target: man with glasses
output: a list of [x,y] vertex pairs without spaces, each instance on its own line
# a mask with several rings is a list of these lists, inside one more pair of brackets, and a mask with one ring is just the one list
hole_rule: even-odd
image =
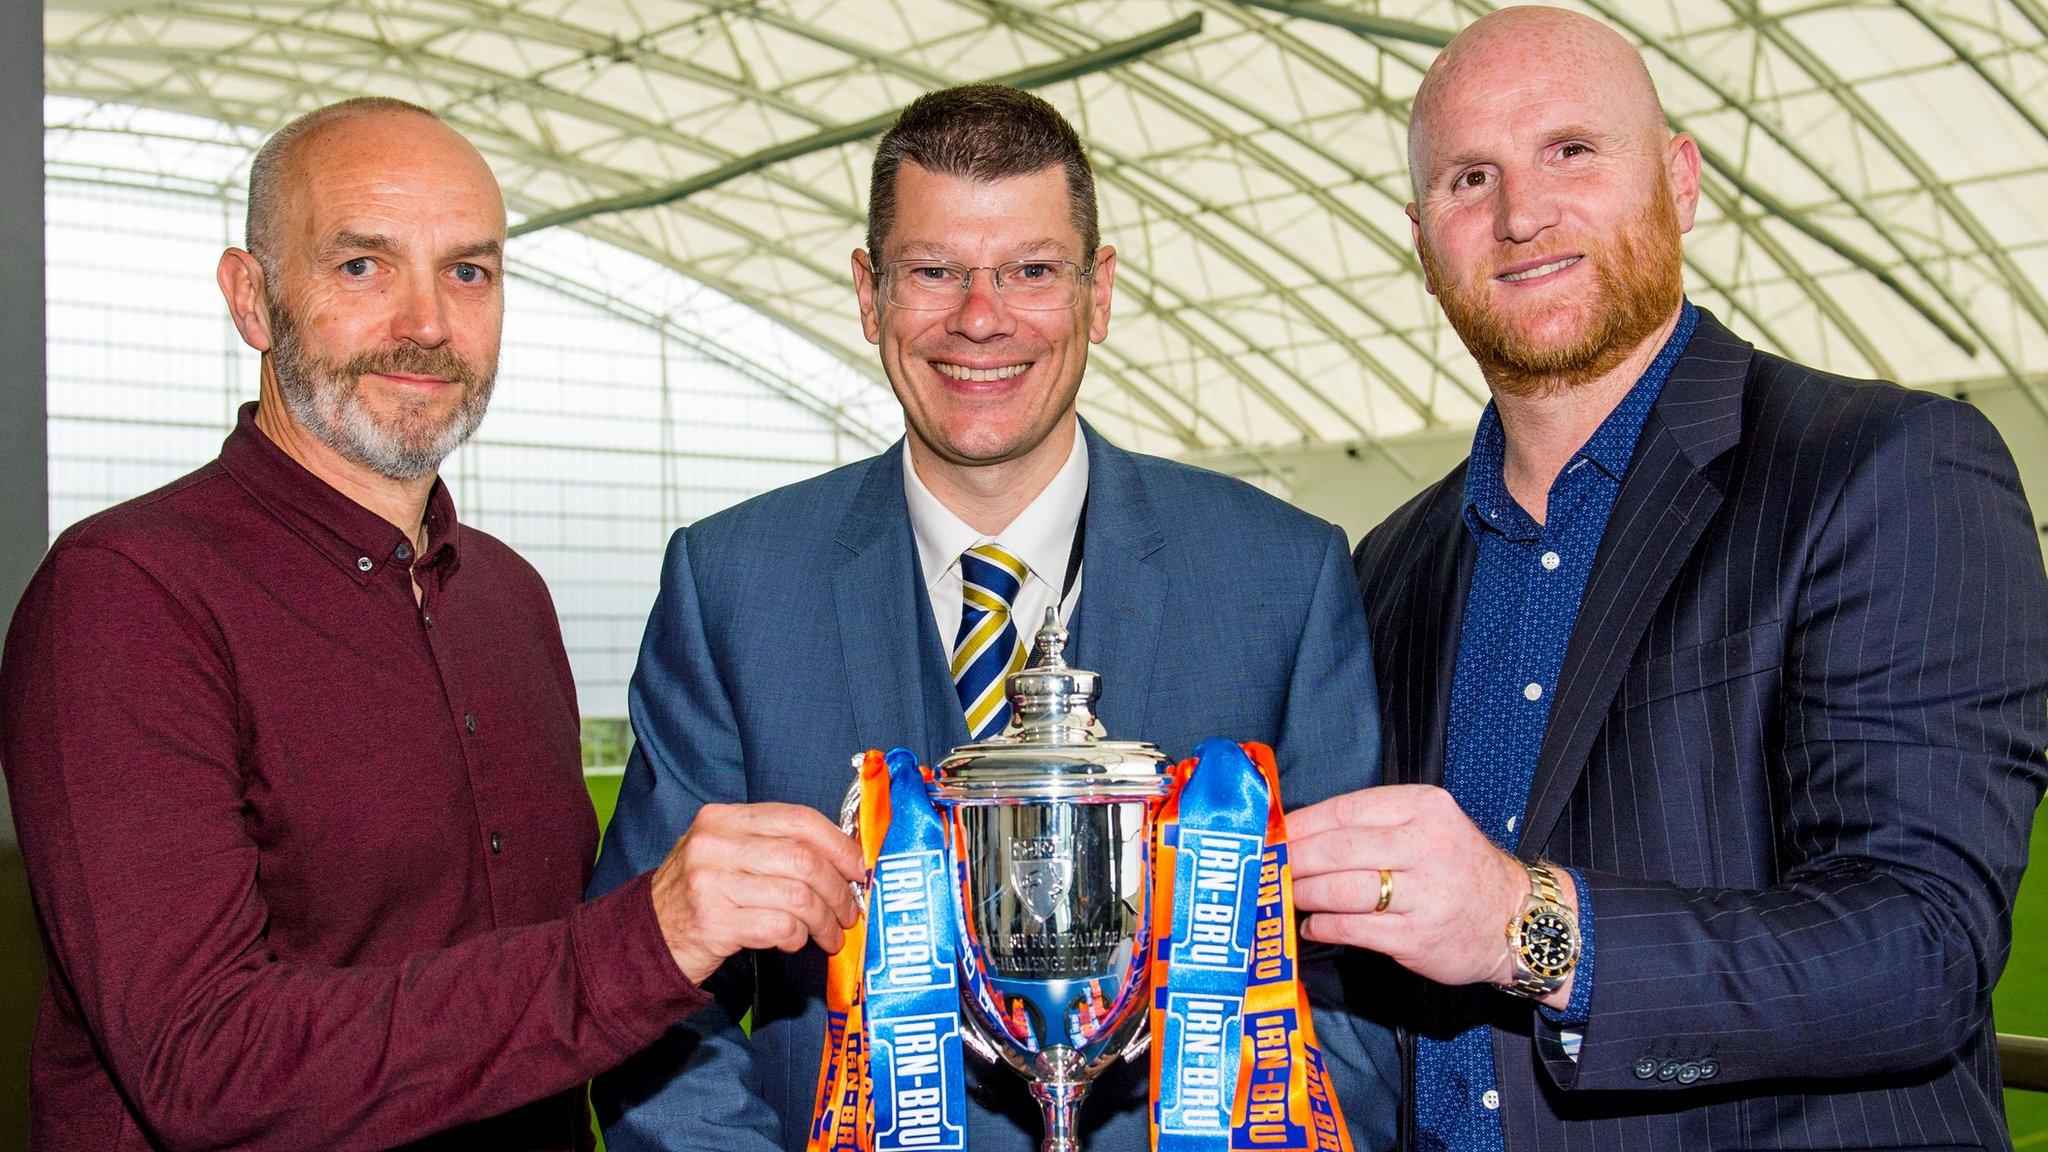
[[[905,745],[932,762],[955,746],[1000,732],[1009,719],[1001,685],[1049,607],[1072,629],[1071,660],[1103,674],[1102,720],[1111,735],[1151,740],[1178,757],[1212,734],[1275,745],[1289,804],[1312,802],[1376,780],[1377,724],[1366,634],[1340,531],[1237,481],[1112,447],[1075,415],[1089,345],[1106,338],[1117,257],[1099,242],[1092,172],[1075,131],[1044,101],[1012,89],[975,85],[927,95],[910,105],[877,147],[867,245],[852,256],[862,324],[904,409],[907,437],[885,454],[752,500],[676,533],[630,695],[637,742],[592,890],[602,894],[647,869],[704,805],[778,799],[836,815],[860,750]],[[741,957],[714,980],[718,1001],[595,1088],[608,1145],[617,1152],[653,1148],[754,1152],[804,1148],[823,1040],[825,955],[815,949]],[[1391,1144],[1396,1069],[1388,1036],[1345,1016],[1317,1021],[1358,1149]],[[1015,1073],[976,1065],[970,1072],[969,1145],[978,1152],[1024,1152],[1037,1147],[1038,1111]],[[1101,1149],[1147,1144],[1143,1062],[1098,1079],[1082,1115],[1083,1142]],[[1336,995],[1310,964],[1312,996]]]

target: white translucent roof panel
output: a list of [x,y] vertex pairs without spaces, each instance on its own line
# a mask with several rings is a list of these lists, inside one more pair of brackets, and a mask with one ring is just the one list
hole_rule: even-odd
[[[889,112],[927,88],[1049,69],[1061,75],[1038,89],[1083,130],[1101,175],[1104,238],[1120,250],[1119,298],[1109,341],[1096,355],[1083,399],[1090,416],[1124,443],[1168,453],[1370,439],[1471,422],[1484,397],[1474,369],[1420,284],[1403,213],[1406,109],[1432,46],[1489,6],[1436,0],[1307,5],[1359,28],[1227,0],[764,0],[737,6],[694,0],[47,0],[47,86],[83,129],[101,104],[193,113],[221,125],[217,142],[182,142],[218,180],[234,179],[235,156],[293,115],[346,96],[387,93],[440,109],[490,156],[521,217],[541,217],[699,177],[700,188],[663,205],[589,215],[516,241],[574,265],[577,232],[681,271],[712,294],[800,335],[837,376],[791,361],[785,381],[865,439],[892,424],[878,366],[855,321],[846,264],[862,236],[871,136],[767,161],[759,153]],[[2041,0],[1899,0],[1895,5],[1589,0],[1579,5],[1643,44],[1675,124],[1696,134],[1710,163],[1699,223],[1688,245],[1690,292],[1760,344],[1833,369],[1945,390],[2003,381],[2039,398],[2048,336],[2048,21]],[[1200,31],[1105,68],[1065,65],[1192,17]]]

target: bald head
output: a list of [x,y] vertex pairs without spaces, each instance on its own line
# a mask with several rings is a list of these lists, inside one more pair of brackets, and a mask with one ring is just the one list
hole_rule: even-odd
[[1409,133],[1410,174],[1418,201],[1427,185],[1426,173],[1437,158],[1435,124],[1464,115],[1473,103],[1513,105],[1528,94],[1574,93],[1601,110],[1614,126],[1661,145],[1670,135],[1652,78],[1637,47],[1605,24],[1577,13],[1539,5],[1504,8],[1479,18],[1453,38],[1429,68],[1413,100]]
[[388,97],[360,97],[321,107],[294,120],[270,136],[251,163],[245,244],[273,272],[288,216],[303,197],[310,176],[326,166],[318,161],[337,152],[361,158],[365,152],[448,164],[451,178],[472,184],[480,177],[496,192],[495,179],[476,148],[430,110],[415,104]]

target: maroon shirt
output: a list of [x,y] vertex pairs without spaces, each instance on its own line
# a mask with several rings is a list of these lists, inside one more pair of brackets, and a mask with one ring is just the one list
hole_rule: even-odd
[[581,777],[574,687],[550,598],[538,574],[497,539],[458,524],[446,487],[436,484],[426,512],[430,550],[415,563],[424,599],[414,602],[406,535],[317,479],[256,430],[249,404],[217,461],[163,489],[81,522],[56,541],[16,612],[0,669],[0,741],[21,846],[51,962],[30,1060],[33,1149],[387,1149],[467,1124],[428,1143],[432,1148],[567,1149],[590,1144],[581,1082],[646,1045],[705,1001],[675,966],[660,936],[646,876],[600,900],[578,905],[596,850],[596,826]]

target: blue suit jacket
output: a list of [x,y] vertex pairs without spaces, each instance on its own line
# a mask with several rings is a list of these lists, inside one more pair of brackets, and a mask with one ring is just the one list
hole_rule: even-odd
[[[901,444],[882,455],[762,496],[675,533],[629,697],[637,741],[591,889],[594,896],[657,864],[704,803],[776,800],[809,805],[836,818],[858,752],[904,744],[931,761],[968,738],[922,579],[904,494]],[[1151,740],[1176,759],[1213,734],[1274,744],[1290,807],[1377,782],[1376,699],[1362,614],[1341,531],[1231,478],[1115,449],[1084,428],[1090,465],[1084,569],[1069,659],[1103,675],[1102,721],[1113,737]],[[811,950],[740,957],[714,980],[720,1001],[595,1086],[598,1112],[613,1152],[652,1148],[753,1152],[804,1147],[822,1044],[824,955]],[[1389,1032],[1336,1012],[1317,1023],[1360,1149],[1391,1145],[1399,1064]],[[1029,1152],[1038,1146],[1039,1116],[1019,1076],[970,1059],[970,1146],[977,1152]],[[1146,1087],[1142,1060],[1098,1079],[1083,1110],[1083,1139],[1096,1149],[1144,1148]],[[1334,967],[1307,965],[1314,997],[1338,996]],[[751,1039],[735,1022],[752,1009]]]
[[[2048,576],[2011,458],[1989,423],[1971,406],[1886,384],[1846,381],[1761,353],[1706,315],[1653,409],[1620,492],[1573,631],[1527,807],[1520,851],[1584,869],[1593,896],[1595,975],[1588,1028],[1576,1063],[1530,1007],[1488,990],[1426,988],[1391,999],[1373,961],[1357,960],[1355,1009],[1412,1030],[1438,1028],[1447,996],[1490,1000],[1502,1115],[1509,1149],[2006,1148],[1989,997],[2007,956],[2012,908],[2043,783],[2048,726]],[[1451,681],[1475,546],[1462,520],[1463,466],[1370,532],[1356,555],[1379,665],[1389,780],[1441,782]]]

